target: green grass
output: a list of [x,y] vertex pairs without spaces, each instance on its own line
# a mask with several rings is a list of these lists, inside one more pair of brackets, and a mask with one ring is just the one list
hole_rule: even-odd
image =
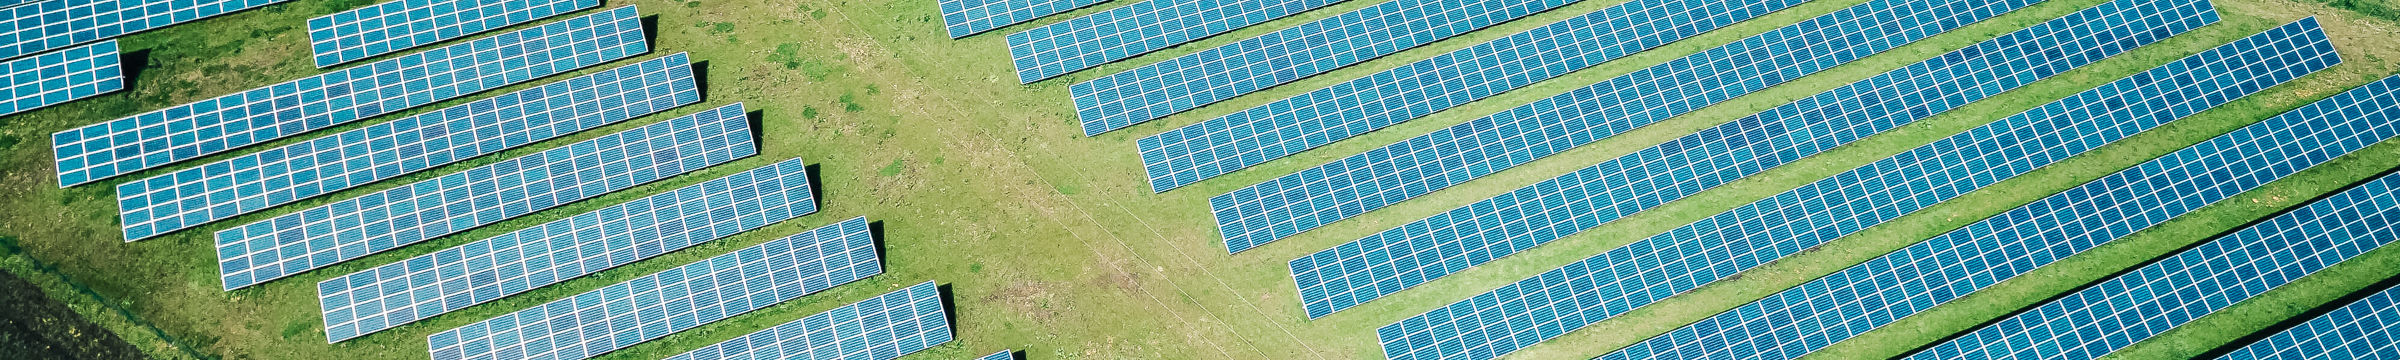
[[[0,256],[0,269],[49,275],[42,287],[156,357],[424,359],[425,335],[862,214],[885,224],[887,274],[607,355],[622,359],[663,357],[930,279],[952,285],[959,339],[911,359],[962,358],[1014,347],[1042,359],[1205,358],[1380,359],[1372,330],[1395,321],[2203,49],[2306,15],[2322,15],[2349,63],[1842,240],[1523,351],[1518,358],[1566,358],[1608,351],[2313,100],[2395,72],[2400,46],[2388,41],[2400,25],[2336,9],[2315,0],[2217,0],[2223,23],[1780,168],[1323,319],[1303,320],[1284,261],[2083,8],[2101,0],[2056,0],[2002,17],[1240,254],[1226,255],[1207,210],[1208,197],[1864,1],[1823,0],[1169,193],[1151,194],[1132,145],[1134,139],[1619,3],[1615,0],[1585,2],[1099,137],[1080,136],[1064,85],[1380,2],[1354,1],[1045,82],[1016,85],[1002,36],[1025,25],[957,41],[944,37],[933,1],[872,2],[717,0],[702,2],[631,1],[660,22],[654,52],[619,64],[683,51],[708,64],[705,103],[325,197],[337,200],[733,102],[764,113],[762,155],[246,289],[220,291],[209,232],[330,202],[316,199],[127,245],[118,238],[111,193],[106,184],[57,189],[44,142],[50,132],[316,73],[308,60],[302,20],[367,2],[304,0],[127,37],[125,47],[151,56],[133,90],[0,119],[0,219],[0,235],[16,238],[22,255]],[[819,166],[821,213],[338,344],[324,344],[313,285],[317,281],[793,157]],[[2209,236],[2399,165],[2400,145],[2386,143],[1832,348],[1828,358],[1877,357],[1901,352]],[[2386,248],[2129,350],[2130,357],[2173,357],[2200,352],[2391,275],[2400,255]],[[1128,2],[1120,1],[1074,12],[1082,15]],[[155,169],[118,180],[163,174]]]

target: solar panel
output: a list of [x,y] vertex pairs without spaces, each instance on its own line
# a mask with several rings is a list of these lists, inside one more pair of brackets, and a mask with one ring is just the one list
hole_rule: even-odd
[[910,287],[732,339],[668,358],[672,360],[771,359],[891,359],[953,340],[953,334],[935,282],[928,281]]
[[2277,116],[1921,242],[1633,345],[1602,359],[1705,358],[1794,358],[1968,294],[2155,225],[2400,134],[2392,120],[2400,115],[2400,77],[2394,77]]
[[450,174],[219,231],[215,235],[224,289],[235,289],[488,224],[755,154],[751,129],[739,103]]
[[[1787,8],[1805,0],[1632,0],[1623,5],[1611,7],[1394,68],[1141,139],[1137,144],[1154,191],[1162,192],[1507,91]],[[1154,106],[1159,103],[1137,103],[1106,106],[1079,102],[1076,107],[1089,135],[1167,115],[1137,106]]]
[[1158,50],[1339,2],[1341,0],[1146,0],[1140,2],[1012,34],[1007,37],[1010,52],[1022,83],[1028,83]]
[[405,260],[325,280],[317,285],[329,342],[337,342],[616,267],[815,212],[816,207],[803,162],[797,158],[696,184]]
[[117,41],[111,40],[0,63],[0,88],[4,88],[4,99],[0,99],[0,115],[8,115],[124,89],[124,79]]
[[[1395,0],[1125,71],[1069,86],[1078,109],[1138,107],[1139,111],[1083,114],[1085,119],[1131,116],[1127,125],[1191,109],[1362,62],[1474,30],[1573,3],[1578,0]],[[1698,3],[1694,1],[1636,1],[1619,7]]]
[[515,25],[570,12],[598,7],[599,0],[514,0],[492,1],[442,0],[399,0],[313,18],[308,21],[311,46],[317,67],[326,67]]
[[681,53],[340,133],[118,185],[117,196],[126,241],[134,241],[370,183],[614,123],[701,100],[686,55]]
[[[1881,132],[1901,126],[2216,21],[2217,16],[2205,0],[2117,0],[2068,15],[1696,133],[1300,258],[1289,263],[1305,309],[1311,317],[1320,317],[1356,304],[1500,258]],[[1292,217],[1273,217],[1275,221],[1245,226],[1253,234],[1276,235],[1267,229],[1291,229]],[[1325,217],[1353,215],[1338,206],[1326,206]],[[1292,204],[1312,204],[1303,199]]]
[[940,0],[939,4],[950,37],[955,39],[1035,19],[1041,17],[1065,12],[1100,2],[1104,0]]
[[189,0],[167,1],[145,0],[76,0],[30,2],[20,6],[0,7],[0,57],[4,59],[44,52],[233,12],[284,2],[289,0]]
[[[1682,292],[2020,174],[2165,123],[2340,62],[2322,31],[2305,21],[2242,39],[1887,158],[1585,259],[1378,329],[1378,336],[1388,357],[1415,359],[1509,352]],[[1365,299],[1380,289],[1359,289],[1354,297]]]
[[427,340],[434,360],[545,359],[580,359],[592,357],[861,279],[882,272],[866,219],[860,217],[724,254],[431,335]]
[[977,359],[984,360],[1015,360],[1014,350],[1002,350],[1002,351],[987,355]]
[[2394,192],[2400,176],[2386,176],[2243,229],[2012,316],[1917,353],[1914,359],[2001,358],[2027,359],[2096,358],[2290,282],[2400,238],[2400,198]]
[[2387,289],[2337,309],[2299,325],[2233,351],[2222,358],[2238,360],[2259,359],[2303,359],[2307,360],[2366,359],[2400,353],[2400,336],[2395,335],[2396,329],[2400,329],[2400,289]]
[[606,11],[214,98],[55,133],[53,139],[61,186],[70,186],[359,120],[648,52],[636,9],[628,6]]

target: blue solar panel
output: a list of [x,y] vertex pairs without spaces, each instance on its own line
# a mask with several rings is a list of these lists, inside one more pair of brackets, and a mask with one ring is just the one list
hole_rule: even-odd
[[[1625,5],[1611,7],[1274,102],[1141,139],[1137,144],[1154,191],[1162,192],[1507,91],[1793,6],[1805,0],[1632,0]],[[1145,109],[1162,103],[1141,103],[1107,106],[1078,102],[1077,107],[1088,135],[1163,116],[1166,112]]]
[[936,285],[931,280],[910,287],[732,339],[668,358],[672,360],[780,359],[891,359],[953,340],[953,334]]
[[398,262],[329,279],[317,284],[329,342],[337,342],[612,268],[815,212],[816,207],[803,162],[795,158],[757,169],[696,184]]
[[755,154],[756,150],[742,105],[738,103],[507,160],[223,230],[215,233],[222,277],[227,291],[519,216]]
[[2400,92],[2400,77],[2394,77],[2300,108],[1916,244],[1628,347],[1602,359],[1794,358],[2095,247],[2400,134]]
[[2226,355],[2224,359],[2244,360],[2255,359],[2295,359],[2318,360],[2387,358],[2400,353],[2400,328],[2400,288],[2385,290],[2344,306],[2292,328],[2238,349]]
[[1065,12],[1100,2],[1105,0],[940,0],[939,4],[949,36],[955,39],[1054,14]]
[[55,133],[53,138],[61,186],[70,186],[354,121],[648,52],[636,9],[628,6],[593,14],[214,98]]
[[2340,62],[2323,33],[2310,22],[2281,27],[2096,88],[1678,228],[1378,329],[1386,355],[1396,359],[1426,359],[1456,356],[1480,359],[1512,351],[1805,249],[2171,121]]
[[53,50],[209,17],[287,1],[283,0],[64,0],[60,1],[41,1],[18,6],[0,8],[0,60]]
[[119,185],[117,191],[125,239],[133,241],[264,209],[614,123],[700,100],[686,54],[677,54],[456,106]]
[[[1309,316],[1320,317],[1365,301],[1500,258],[1884,131],[2214,22],[2217,16],[2205,0],[2117,0],[2044,23],[1687,136],[1300,258],[1289,264]],[[1355,214],[1337,209],[1320,212],[1329,217]],[[1290,228],[1291,217],[1279,217],[1276,227]]]
[[[860,217],[742,249],[446,331],[429,336],[429,346],[434,360],[579,359],[592,357],[882,273],[866,219]],[[859,334],[871,329],[851,329]]]
[[124,89],[124,79],[117,41],[111,40],[42,54],[21,59],[0,62],[0,89],[0,115],[13,114]]
[[1062,22],[1011,34],[1007,38],[1011,54],[1022,83],[1028,83],[1119,60],[1287,16],[1334,3],[1341,0],[1147,0]]
[[2093,359],[2181,325],[2400,238],[2400,194],[2393,193],[2400,184],[2400,175],[2386,176],[2286,213],[1999,321],[1916,354],[1913,359]]
[[984,360],[1015,360],[1014,350],[1002,350],[1002,351],[987,355],[977,359]]
[[312,49],[316,66],[326,67],[524,23],[552,16],[600,6],[599,0],[510,0],[488,1],[450,0],[399,0],[313,18],[308,21]]
[[[1141,111],[1084,115],[1086,119],[1131,115],[1127,125],[1161,117],[1340,68],[1578,1],[1574,0],[1395,0],[1141,67],[1069,86],[1078,108],[1149,107]],[[1622,6],[1657,6],[1661,1],[1636,1]],[[1668,5],[1695,3],[1687,1],[1663,2]]]

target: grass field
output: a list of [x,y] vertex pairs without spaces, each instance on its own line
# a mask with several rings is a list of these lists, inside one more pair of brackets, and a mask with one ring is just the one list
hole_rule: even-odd
[[[47,143],[48,133],[313,74],[302,21],[373,0],[301,0],[126,37],[123,46],[146,57],[130,90],[0,120],[0,264],[155,358],[423,360],[429,334],[854,216],[883,222],[886,274],[609,354],[612,359],[661,358],[927,280],[951,285],[959,340],[908,358],[954,360],[1014,347],[1037,359],[1221,358],[1380,359],[1374,328],[2294,19],[2319,16],[2347,63],[1834,242],[1512,355],[1526,359],[1589,358],[2320,98],[2400,71],[2400,30],[2390,0],[2214,0],[2225,21],[2075,71],[1322,319],[1305,320],[1284,262],[1312,252],[2100,3],[2096,0],[2055,0],[1230,257],[1216,235],[1205,200],[1213,195],[1531,101],[1864,1],[1821,0],[1404,124],[1164,194],[1150,194],[1132,144],[1137,138],[1622,2],[1593,0],[1099,137],[1082,137],[1067,99],[1067,84],[1381,2],[1356,0],[1030,86],[1015,84],[1002,36],[1024,25],[956,41],[945,38],[934,0],[878,1],[781,0],[609,1],[607,7],[635,4],[656,19],[654,52],[618,64],[684,51],[705,64],[703,103],[569,137],[585,139],[737,101],[764,113],[762,155],[238,291],[220,291],[210,234],[216,230],[572,142],[556,140],[130,244],[119,238],[110,185],[57,188]],[[343,343],[326,345],[313,286],[317,281],[793,157],[818,165],[820,213]],[[1861,358],[1894,356],[2399,166],[2400,142],[2387,142],[1825,350],[1820,358]],[[2116,354],[2136,359],[2195,356],[2400,273],[2400,251],[2387,247]],[[1073,14],[1130,3],[1118,0]],[[116,180],[160,175],[155,169]],[[228,158],[221,154],[178,166]]]

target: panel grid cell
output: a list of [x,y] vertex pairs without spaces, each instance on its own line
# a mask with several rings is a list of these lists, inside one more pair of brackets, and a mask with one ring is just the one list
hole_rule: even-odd
[[289,0],[188,0],[166,1],[142,0],[76,0],[72,1],[37,1],[18,6],[0,7],[0,60],[49,51],[233,12],[284,2]]
[[616,267],[815,212],[816,206],[803,161],[795,158],[757,169],[719,178],[405,260],[329,279],[318,284],[319,299],[329,342],[337,342]]
[[949,35],[953,40],[1050,15],[1061,13],[1098,3],[1105,0],[939,0],[939,5]]
[[432,360],[497,360],[501,359],[558,360],[589,358],[882,273],[867,221],[861,217],[764,243],[449,330],[427,337]]
[[119,185],[116,189],[125,240],[134,241],[415,172],[622,121],[700,100],[686,54],[681,53],[438,110]]
[[1936,345],[1911,357],[1915,359],[2084,359],[2097,358],[2288,283],[2400,238],[2400,194],[2395,194],[2395,186],[2400,186],[2400,175],[2388,175],[2203,244]]
[[[2315,21],[2302,21],[2248,37],[1934,142],[1543,273],[1378,329],[1386,356],[1394,359],[1487,358],[1522,348],[1860,230],[2247,95],[2341,62]],[[1470,252],[1445,271],[1461,271]]]
[[740,103],[710,110],[389,189],[219,231],[215,235],[224,289],[235,289],[531,213],[755,154],[757,150]]
[[40,54],[25,58],[0,62],[0,89],[0,115],[8,115],[124,89],[125,84],[118,44],[114,39],[88,45]]
[[489,1],[449,0],[402,0],[378,4],[310,19],[308,23],[315,65],[322,68],[511,26],[565,13],[598,7],[599,0],[511,0]]
[[667,358],[674,360],[779,359],[848,359],[887,360],[919,351],[950,341],[954,338],[936,283],[929,281],[923,283],[715,344]]
[[[2205,0],[2120,0],[2106,3],[1769,110],[1706,129],[1693,134],[1319,252],[1290,263],[1305,308],[1313,318],[1356,305],[1354,288],[1392,284],[1404,289],[1450,274],[1449,260],[1471,267],[1500,258],[1887,130],[1895,128],[2217,21],[2217,15]],[[1321,221],[1304,222],[1310,227],[1357,213],[1349,203],[1323,207]],[[1248,226],[1258,233],[1273,227],[1289,228],[1290,217],[1276,217],[1276,226]]]
[[637,11],[628,6],[402,56],[192,103],[149,112],[52,134],[61,186],[70,186],[294,135],[628,57],[649,51]]
[[2259,341],[2234,350],[2223,358],[2232,360],[2277,359],[2322,360],[2392,358],[2400,352],[2400,322],[2400,287],[2379,292]]
[[1158,50],[1339,2],[1342,0],[1147,0],[1007,36],[1009,49],[1022,83],[1029,83]]
[[2217,137],[1848,268],[1625,348],[1601,359],[1728,359],[1795,358],[2101,245],[2400,134],[2400,77],[2391,77]]
[[[1136,143],[1154,191],[1162,192],[1518,88],[1797,5],[1805,0],[1633,0],[1622,4],[1472,46],[1141,139]],[[1167,115],[1176,102],[1136,102],[1111,105],[1078,101],[1076,105],[1089,135]],[[1097,87],[1109,87],[1115,84],[1093,83]]]

